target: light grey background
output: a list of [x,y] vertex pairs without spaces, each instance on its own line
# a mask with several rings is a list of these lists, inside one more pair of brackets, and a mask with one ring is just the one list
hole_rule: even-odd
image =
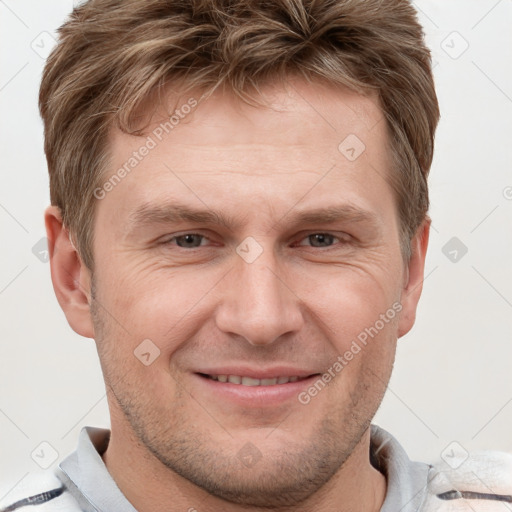
[[[401,441],[413,459],[436,461],[454,440],[467,450],[489,449],[512,450],[512,112],[512,0],[422,0],[416,2],[435,61],[435,73],[442,114],[430,183],[433,225],[423,293],[415,329],[400,341],[394,374],[376,422],[393,433]],[[68,325],[53,293],[49,264],[41,261],[39,242],[45,236],[42,213],[49,200],[47,173],[42,144],[42,125],[37,112],[37,93],[45,56],[54,33],[72,7],[72,1],[0,0],[0,125],[1,161],[0,214],[2,245],[0,275],[0,307],[2,323],[0,374],[0,500],[41,465],[54,465],[74,448],[80,428],[85,425],[109,426],[104,388],[93,341],[77,336]]]

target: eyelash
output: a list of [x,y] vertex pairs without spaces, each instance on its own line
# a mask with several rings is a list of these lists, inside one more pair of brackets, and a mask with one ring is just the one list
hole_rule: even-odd
[[[319,231],[321,232],[312,232],[304,236],[300,241],[306,240],[310,237],[317,235],[321,235],[331,237],[336,240],[341,244],[347,244],[349,240],[344,240],[343,237],[339,237],[332,233]],[[189,232],[181,235],[176,235],[162,242],[165,245],[170,245],[178,239],[183,238],[190,235],[202,237],[203,239],[210,240],[207,236],[200,233]],[[187,248],[176,245],[175,246],[186,251],[192,251],[198,249],[204,246],[201,245],[197,247]],[[326,247],[315,247],[311,245],[306,245],[306,247],[309,247],[328,250],[337,244],[334,244]],[[348,233],[346,236],[349,237]]]

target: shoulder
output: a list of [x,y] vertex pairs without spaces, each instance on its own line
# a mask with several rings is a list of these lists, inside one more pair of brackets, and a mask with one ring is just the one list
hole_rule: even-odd
[[77,512],[81,511],[74,499],[62,482],[54,473],[49,472],[34,473],[28,475],[24,478],[0,500],[0,512],[68,512]]
[[452,451],[448,457],[432,468],[429,475],[428,483],[429,491],[422,511],[427,512],[435,511],[446,512],[470,511],[475,512],[502,512],[506,510],[512,510],[512,454],[504,452],[490,451],[456,453]]

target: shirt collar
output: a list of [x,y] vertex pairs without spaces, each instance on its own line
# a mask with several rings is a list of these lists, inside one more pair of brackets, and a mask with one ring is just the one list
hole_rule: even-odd
[[373,465],[386,476],[387,488],[385,499],[380,512],[415,512],[420,510],[428,495],[428,480],[433,467],[424,463],[411,461],[403,448],[393,436],[378,426],[372,424],[371,428],[370,457]]
[[101,457],[108,445],[110,434],[110,430],[90,427],[84,427],[80,433],[77,450],[61,462],[59,466],[66,485],[75,498],[81,505],[85,512],[107,512],[111,511],[122,512],[137,512],[117,486],[107,469]]

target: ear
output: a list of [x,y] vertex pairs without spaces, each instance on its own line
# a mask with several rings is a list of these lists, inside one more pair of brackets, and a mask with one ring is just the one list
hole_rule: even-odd
[[409,332],[415,323],[417,305],[421,295],[423,285],[425,261],[429,238],[430,226],[431,222],[430,218],[426,218],[420,226],[411,241],[411,256],[409,261],[405,268],[404,280],[401,298],[402,310],[400,316],[398,331],[398,337],[401,337]]
[[90,295],[91,277],[89,269],[83,264],[76,249],[70,239],[69,232],[63,225],[60,209],[55,206],[49,206],[45,211],[45,222],[49,251],[52,282],[57,299],[72,329],[77,333],[85,337],[94,338],[93,324],[90,309]]

